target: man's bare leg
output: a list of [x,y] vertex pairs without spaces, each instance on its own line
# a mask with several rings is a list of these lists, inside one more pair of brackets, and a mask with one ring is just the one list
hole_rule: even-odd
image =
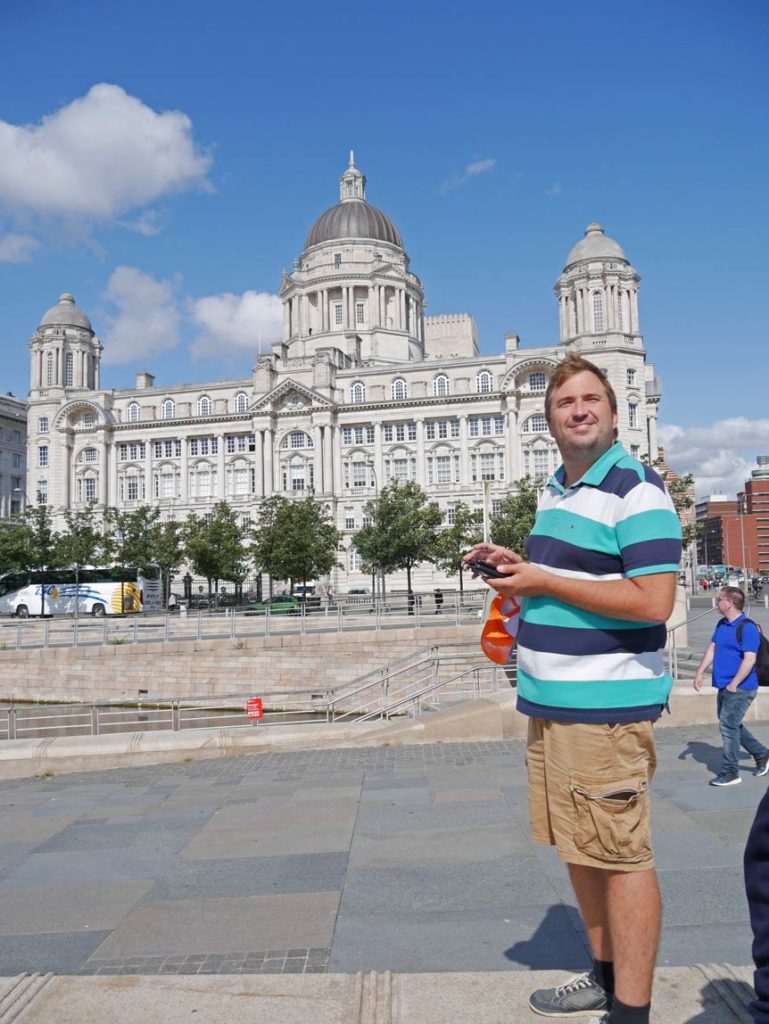
[[614,962],[615,994],[623,1003],[632,1006],[645,1006],[650,1002],[661,920],[661,903],[655,870],[622,872],[569,864],[569,872],[585,925],[594,959]]

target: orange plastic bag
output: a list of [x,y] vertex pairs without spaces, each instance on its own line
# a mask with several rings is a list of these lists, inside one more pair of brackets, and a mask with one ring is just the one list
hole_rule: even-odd
[[487,658],[500,665],[507,664],[511,658],[517,635],[521,607],[515,598],[497,594],[490,602],[480,641],[482,649]]

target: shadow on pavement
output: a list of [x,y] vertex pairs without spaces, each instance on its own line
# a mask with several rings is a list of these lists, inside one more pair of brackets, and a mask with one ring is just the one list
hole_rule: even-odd
[[507,960],[527,966],[533,970],[562,970],[574,973],[589,969],[591,965],[591,959],[588,955],[584,940],[575,929],[571,915],[575,915],[579,919],[578,912],[575,908],[560,904],[550,906],[535,932],[530,939],[516,943],[504,952]]
[[707,767],[710,772],[717,773],[721,765],[722,751],[721,747],[717,746],[697,740],[690,740],[678,756],[678,760],[685,760],[691,758]]
[[[755,997],[754,989],[745,982],[727,976],[722,979],[708,982],[701,990],[700,995],[703,1005],[701,1012],[688,1018],[683,1024],[722,1024],[726,1020],[741,1021],[750,1024],[752,1018],[747,1007]],[[732,1012],[727,1015],[724,1011],[726,1006]]]

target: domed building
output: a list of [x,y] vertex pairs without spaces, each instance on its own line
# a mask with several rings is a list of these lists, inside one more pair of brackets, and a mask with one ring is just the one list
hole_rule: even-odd
[[[550,347],[526,348],[512,332],[497,355],[480,355],[475,320],[467,313],[426,316],[423,282],[411,270],[402,235],[390,217],[367,200],[366,179],[351,156],[339,182],[339,200],[314,221],[291,271],[282,276],[283,335],[270,352],[256,354],[252,377],[193,385],[156,382],[152,374],[141,370],[132,389],[103,389],[99,381],[102,346],[85,314],[67,293],[43,317],[31,340],[27,492],[60,510],[92,502],[127,509],[146,503],[158,505],[169,519],[204,513],[225,499],[246,522],[257,522],[261,501],[274,494],[300,498],[311,492],[330,506],[344,539],[343,565],[328,582],[336,592],[369,584],[352,539],[363,523],[365,505],[391,480],[419,482],[451,522],[458,501],[480,510],[486,484],[493,509],[526,475],[541,479],[555,470],[560,460],[543,413],[548,378],[566,351],[580,350],[604,370],[619,397],[619,436],[632,455],[657,457],[656,418],[660,390],[652,365],[647,363],[638,321],[638,277],[620,245],[592,223],[570,252],[556,286],[560,331]],[[413,573],[415,589],[457,585],[426,564]],[[396,574],[391,589],[406,585]]]

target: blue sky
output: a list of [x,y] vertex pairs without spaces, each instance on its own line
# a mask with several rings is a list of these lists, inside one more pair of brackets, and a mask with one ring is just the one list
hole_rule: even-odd
[[281,268],[290,268],[315,217],[338,199],[337,183],[351,147],[368,180],[368,199],[393,217],[426,290],[429,313],[471,312],[479,323],[482,352],[499,352],[510,329],[529,347],[557,341],[557,306],[552,289],[569,250],[592,220],[600,221],[642,275],[641,326],[649,355],[663,381],[662,431],[674,469],[696,472],[700,492],[737,488],[759,453],[769,452],[767,307],[764,259],[769,243],[767,207],[769,6],[762,2],[574,3],[432,3],[262,5],[234,0],[112,3],[89,0],[5,0],[0,17],[4,44],[0,75],[0,317],[4,358],[0,390],[27,394],[28,340],[43,312],[68,290],[89,314],[105,346],[103,381],[108,387],[132,384],[137,368],[155,372],[158,385],[249,374],[259,338],[270,339]]

